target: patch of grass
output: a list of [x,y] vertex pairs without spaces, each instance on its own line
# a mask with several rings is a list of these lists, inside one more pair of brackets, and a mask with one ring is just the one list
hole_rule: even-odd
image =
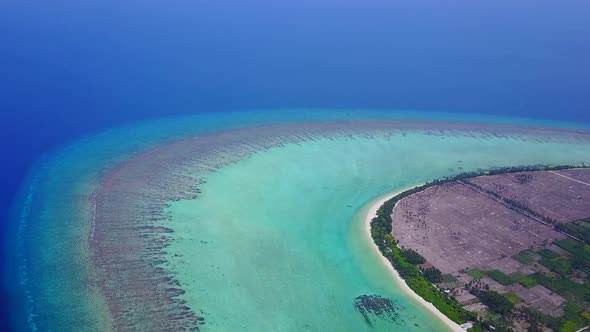
[[552,259],[543,258],[539,263],[548,268],[552,271],[557,273],[563,277],[565,277],[570,274],[571,274],[572,270],[572,264],[567,258],[563,257]]
[[516,273],[512,275],[512,278],[517,282],[523,286],[527,288],[531,288],[538,284],[537,283],[536,280],[529,276],[521,273]]
[[485,274],[494,280],[498,282],[503,285],[510,285],[515,283],[516,281],[512,278],[504,273],[498,270],[489,270],[491,271],[486,271]]
[[559,254],[551,250],[544,248],[538,251],[539,254],[544,257],[548,259],[552,259],[556,258],[560,256]]
[[475,269],[468,269],[465,273],[475,279],[482,279],[488,276],[482,271]]
[[516,304],[520,302],[522,302],[521,301],[520,297],[516,294],[512,292],[508,292],[508,293],[503,294],[504,297],[508,299],[511,303]]
[[527,250],[522,251],[512,256],[513,259],[523,264],[527,264],[533,261],[532,254],[533,253],[531,249],[527,249]]

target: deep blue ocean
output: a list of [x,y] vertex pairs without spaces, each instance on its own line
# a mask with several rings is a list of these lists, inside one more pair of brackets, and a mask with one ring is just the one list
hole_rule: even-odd
[[[451,1],[420,0],[356,1],[341,0],[161,1],[148,0],[112,1],[8,1],[0,2],[0,142],[3,157],[0,175],[0,205],[4,239],[10,205],[29,166],[42,154],[82,135],[131,122],[152,118],[208,111],[302,108],[375,109],[440,111],[512,116],[590,123],[590,3],[586,0],[556,1],[543,0]],[[3,319],[11,314],[3,290],[1,295]],[[4,255],[12,254],[2,246]]]

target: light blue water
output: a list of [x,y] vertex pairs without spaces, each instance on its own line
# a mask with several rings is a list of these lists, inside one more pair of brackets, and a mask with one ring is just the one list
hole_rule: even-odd
[[[230,209],[225,212],[233,219],[260,222],[259,226],[282,223],[269,217],[283,219],[300,218],[306,223],[285,221],[285,230],[269,228],[259,234],[264,241],[249,241],[256,233],[249,232],[243,239],[210,256],[235,263],[234,245],[241,244],[255,253],[254,243],[276,251],[276,256],[264,256],[269,262],[260,266],[277,285],[284,272],[301,271],[285,285],[294,285],[288,291],[296,295],[321,293],[317,287],[333,282],[333,298],[325,297],[316,303],[330,308],[305,322],[302,318],[314,306],[303,306],[292,319],[279,315],[267,322],[292,327],[307,324],[313,329],[329,314],[344,314],[351,326],[358,326],[358,319],[351,311],[351,296],[373,291],[403,300],[390,283],[374,256],[365,263],[356,254],[367,250],[366,243],[351,244],[358,239],[351,233],[353,216],[365,203],[389,190],[447,174],[457,160],[473,160],[467,167],[502,166],[516,162],[576,162],[589,155],[586,146],[556,145],[510,140],[486,140],[412,136],[393,141],[375,140],[329,141],[291,146],[261,154],[212,174],[201,201],[184,203],[198,206],[189,210],[200,215],[211,215],[210,225],[199,228],[214,232],[217,218],[211,208],[216,205],[203,203],[227,199],[227,195],[236,195],[232,200],[249,209]],[[44,330],[101,330],[105,327],[104,302],[92,283],[92,270],[87,241],[92,211],[90,198],[102,174],[118,163],[139,152],[176,139],[223,129],[262,124],[297,121],[378,118],[423,119],[420,113],[346,112],[302,112],[270,112],[211,114],[179,119],[172,118],[116,129],[86,137],[45,156],[32,170],[28,182],[23,186],[22,199],[15,207],[15,216],[19,219],[18,240],[14,248],[14,264],[18,269],[18,285],[12,285],[18,299],[23,301],[16,323],[21,329],[37,327]],[[199,298],[216,326],[236,326],[236,318],[229,319],[226,312],[218,310],[215,293],[223,295],[212,280],[207,286],[210,296]],[[183,271],[192,271],[203,280],[207,280],[209,271],[196,269],[189,261],[174,271],[188,289],[195,289]],[[237,265],[228,277],[251,284],[257,274],[247,275],[252,269]],[[278,305],[272,301],[259,309],[292,310],[294,295]],[[301,246],[321,242],[323,246],[299,254]],[[224,298],[238,303],[248,300],[237,292]],[[476,119],[439,114],[436,118],[449,120]],[[306,257],[294,260],[288,269],[279,263],[288,261],[291,255]],[[257,310],[243,303],[244,313],[235,317],[242,317]],[[250,188],[246,195],[233,186],[240,179],[242,188]],[[429,320],[416,318],[420,326],[427,327]],[[405,320],[412,321],[412,309],[408,309]],[[235,236],[231,227],[219,230]],[[311,280],[307,271],[318,271]],[[177,235],[191,237],[188,230]],[[263,165],[269,172],[258,173]],[[328,263],[337,261],[341,269]],[[236,224],[237,229],[248,225]]]

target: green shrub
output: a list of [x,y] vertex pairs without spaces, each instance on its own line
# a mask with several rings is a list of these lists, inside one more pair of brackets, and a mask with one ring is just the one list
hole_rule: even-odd
[[471,292],[479,298],[481,302],[488,306],[489,309],[494,312],[501,315],[507,315],[511,313],[514,308],[514,304],[504,296],[495,291],[491,291],[475,289],[472,289]]
[[411,264],[417,265],[418,264],[422,264],[426,262],[425,258],[415,251],[411,249],[401,249],[401,254],[405,260]]
[[457,279],[452,275],[448,274],[444,274],[443,276],[442,274],[442,282],[445,283],[453,283],[457,281]]
[[558,229],[578,238],[582,240],[588,244],[590,241],[590,224],[587,220],[583,220],[576,223],[564,224],[559,224],[557,227]]
[[538,253],[542,256],[548,259],[552,259],[556,258],[560,256],[559,254],[551,250],[544,248],[538,251]]
[[431,268],[422,269],[425,278],[432,283],[441,283],[443,280],[441,271],[433,267]]
[[527,264],[533,261],[532,255],[533,253],[531,249],[527,249],[527,250],[522,251],[512,256],[513,259],[523,264]]
[[475,269],[468,269],[468,270],[464,272],[475,279],[482,279],[488,276],[482,271]]
[[527,275],[520,273],[516,273],[512,275],[512,278],[523,286],[527,288],[531,288],[538,284],[537,283],[536,280]]
[[502,295],[511,302],[511,303],[516,304],[520,302],[521,301],[520,297],[516,294],[512,292],[509,292]]

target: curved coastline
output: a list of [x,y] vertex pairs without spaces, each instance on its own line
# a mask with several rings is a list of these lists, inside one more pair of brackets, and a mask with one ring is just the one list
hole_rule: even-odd
[[[204,321],[186,301],[180,298],[186,292],[172,274],[161,266],[166,262],[164,250],[173,240],[173,230],[166,226],[170,216],[164,211],[170,202],[196,199],[200,193],[199,186],[204,180],[204,175],[255,153],[285,144],[356,135],[369,137],[414,132],[437,136],[453,135],[475,137],[510,137],[543,141],[590,140],[590,135],[586,132],[557,129],[503,125],[397,121],[335,121],[273,125],[243,128],[184,139],[155,148],[122,163],[104,176],[93,198],[95,206],[95,221],[90,241],[100,286],[106,298],[116,328],[125,328],[141,322],[143,327],[158,329],[166,316],[172,316],[176,327],[199,326]],[[125,268],[121,270],[121,262],[126,262]],[[163,319],[147,319],[156,316]],[[563,136],[564,131],[571,135]]]
[[[502,137],[543,142],[547,136],[550,141],[590,142],[588,133],[568,130],[532,128],[504,125],[473,124],[448,122],[385,121],[346,121],[273,125],[258,127],[218,132],[162,144],[148,151],[142,151],[101,172],[93,195],[87,200],[82,198],[76,205],[85,209],[85,216],[94,214],[92,206],[115,185],[122,187],[117,182],[124,173],[131,174],[139,167],[147,169],[156,164],[144,165],[145,161],[158,161],[179,170],[171,175],[181,180],[182,187],[174,188],[174,194],[157,200],[158,204],[144,205],[150,213],[139,215],[154,225],[136,224],[126,231],[133,230],[138,242],[123,242],[134,263],[138,263],[156,274],[144,274],[158,277],[142,278],[144,282],[156,282],[161,285],[156,288],[145,288],[160,301],[169,305],[171,299],[184,292],[171,273],[160,265],[165,258],[161,251],[174,237],[170,229],[160,226],[169,217],[159,209],[176,200],[193,199],[199,194],[200,175],[209,172],[214,172],[221,167],[254,153],[283,145],[321,138],[346,137],[350,135],[369,137],[375,134],[384,135],[393,133],[414,132],[435,136]],[[87,262],[87,268],[98,269],[99,280],[89,280],[90,286],[100,288],[104,296],[106,287],[117,290],[112,277],[123,278],[128,282],[134,282],[139,275],[118,269],[106,273],[100,260],[109,255],[105,250],[113,249],[108,242],[98,243],[104,240],[105,235],[126,235],[117,231],[122,231],[112,224],[102,230],[91,229],[88,233],[88,242],[81,248],[91,247],[93,260]],[[120,288],[118,292],[110,295],[128,297],[119,301],[133,311],[121,310],[114,302],[109,302],[109,312],[113,317],[107,320],[119,321],[115,328],[129,327],[128,323],[121,323],[121,319],[135,317],[129,321],[134,321],[141,308],[141,297],[133,297],[133,289]],[[206,140],[216,136],[216,145],[192,160],[173,154],[166,157],[167,150],[172,146],[178,152],[198,141]],[[156,173],[140,172],[133,178],[134,184],[156,181],[149,185],[160,185],[170,178],[166,171],[171,169],[165,166]],[[192,324],[198,324],[197,309],[189,307],[189,303],[175,302],[179,322],[186,319]],[[107,205],[97,206],[96,216],[98,228],[105,227],[105,212],[114,213],[109,207],[122,205],[121,201],[113,200]],[[241,140],[239,132],[250,132],[249,140]],[[186,168],[188,160],[192,162],[205,159],[209,162],[197,162]],[[141,250],[132,249],[129,245],[137,245]],[[149,190],[145,198],[153,199]],[[158,315],[169,313],[163,310]],[[560,136],[566,132],[571,135]],[[57,168],[63,165],[53,165]]]
[[371,243],[371,246],[376,254],[391,273],[391,275],[403,293],[412,298],[416,302],[428,310],[445,324],[451,331],[460,332],[466,331],[456,323],[450,319],[440,311],[431,303],[425,300],[411,289],[386,257],[382,254],[371,236],[371,222],[373,218],[377,216],[377,211],[385,202],[406,191],[416,188],[425,184],[424,182],[413,186],[391,192],[377,199],[369,204],[368,212],[365,217],[364,221],[365,239]]

